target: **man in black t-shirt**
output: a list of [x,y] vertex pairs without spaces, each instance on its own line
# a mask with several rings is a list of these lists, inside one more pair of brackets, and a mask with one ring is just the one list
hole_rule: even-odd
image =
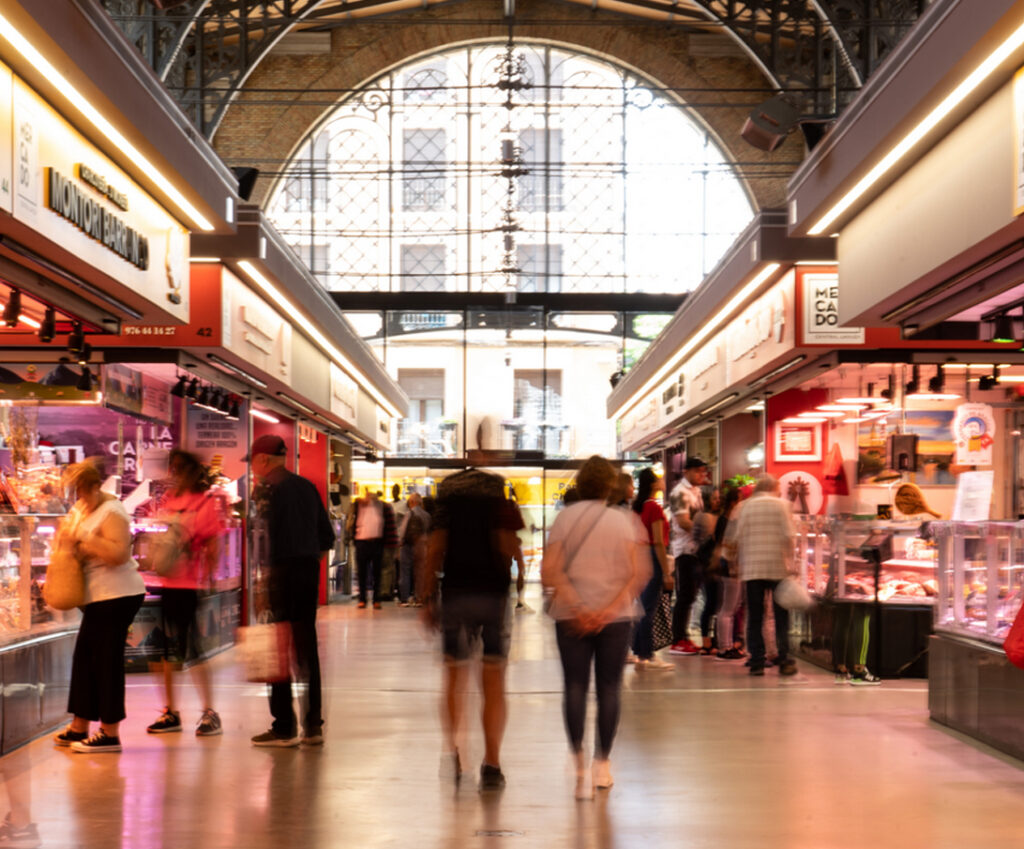
[[448,477],[440,486],[425,565],[420,582],[424,592],[424,619],[442,631],[445,663],[444,709],[446,754],[444,764],[457,781],[461,773],[458,745],[463,713],[463,696],[471,653],[478,642],[482,644],[481,686],[484,704],[482,719],[486,750],[480,774],[480,790],[497,790],[506,782],[500,767],[500,747],[506,720],[504,681],[510,631],[509,596],[512,557],[517,543],[516,532],[524,526],[518,511],[504,496],[504,481],[499,477],[473,468]]

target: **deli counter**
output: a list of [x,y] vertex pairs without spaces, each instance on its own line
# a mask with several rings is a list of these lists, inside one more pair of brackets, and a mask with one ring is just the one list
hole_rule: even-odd
[[1021,732],[1021,717],[1024,713],[1024,671],[1010,665],[1001,647],[1024,597],[1024,522],[987,521],[983,522],[932,522],[930,527],[937,546],[939,591],[934,610],[934,634],[930,642],[929,687],[929,710],[932,719],[1016,757],[1024,759],[1024,736]]
[[925,677],[927,673],[927,651],[932,622],[932,607],[940,589],[937,574],[936,546],[929,534],[929,525],[916,522],[810,516],[797,519],[796,562],[802,580],[818,603],[809,611],[791,617],[794,632],[791,644],[796,655],[831,670],[839,663],[849,666],[845,635],[852,622],[866,620],[869,642],[864,655],[869,670],[883,677]]

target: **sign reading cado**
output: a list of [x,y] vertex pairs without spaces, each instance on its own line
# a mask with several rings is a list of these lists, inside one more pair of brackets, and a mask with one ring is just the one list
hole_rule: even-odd
[[[141,270],[147,270],[149,263],[149,247],[147,239],[99,204],[96,200],[83,194],[76,185],[53,168],[47,168],[48,197],[46,206],[75,225],[84,232]],[[95,173],[79,165],[80,172]]]

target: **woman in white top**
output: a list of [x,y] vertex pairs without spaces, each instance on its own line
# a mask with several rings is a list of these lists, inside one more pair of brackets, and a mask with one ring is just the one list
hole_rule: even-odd
[[578,797],[590,796],[585,784],[583,742],[590,669],[594,665],[598,706],[596,750],[593,765],[593,787],[607,788],[612,785],[609,757],[619,719],[621,681],[634,620],[643,614],[636,600],[652,574],[647,558],[647,539],[643,527],[633,513],[610,507],[605,502],[617,476],[609,461],[594,455],[580,468],[575,481],[581,500],[560,512],[549,533],[542,565],[542,581],[550,596],[549,614],[556,620],[556,633],[564,674],[564,714],[567,733],[575,761]]
[[[144,599],[145,587],[131,554],[132,540],[128,515],[120,501],[100,489],[104,477],[101,466],[96,461],[88,460],[68,468],[66,479],[68,486],[74,489],[77,499],[59,531],[69,537],[83,566],[85,581],[85,600],[82,618],[74,650],[68,708],[73,717],[66,729],[55,736],[55,744],[80,752],[120,752],[119,725],[125,716],[125,688],[124,649],[128,630]],[[100,721],[99,730],[90,737],[89,728],[92,721]]]

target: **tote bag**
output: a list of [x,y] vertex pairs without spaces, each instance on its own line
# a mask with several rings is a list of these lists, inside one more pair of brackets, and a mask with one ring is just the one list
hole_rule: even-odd
[[46,571],[45,581],[42,590],[43,599],[51,607],[57,610],[69,610],[84,604],[85,596],[85,582],[82,564],[69,546],[59,543],[52,553]]
[[277,683],[289,680],[292,640],[291,624],[287,621],[238,627],[237,642],[240,651],[246,678],[249,682]]
[[652,643],[654,652],[673,643],[672,620],[672,592],[663,592],[652,612]]

